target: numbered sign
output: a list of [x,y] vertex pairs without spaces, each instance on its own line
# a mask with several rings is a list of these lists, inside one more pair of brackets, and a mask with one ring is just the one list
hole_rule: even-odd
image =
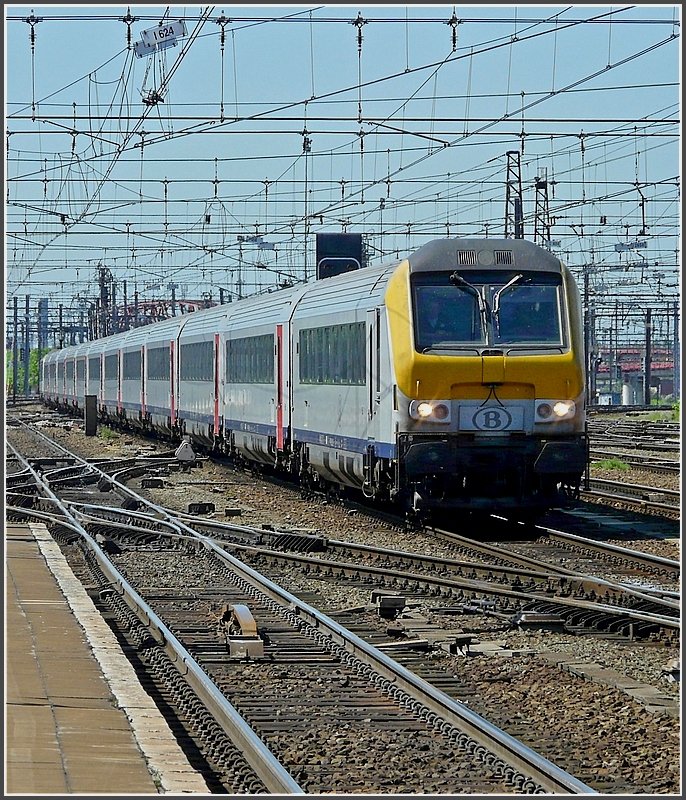
[[169,39],[174,39],[188,35],[187,34],[185,23],[183,20],[175,20],[166,22],[153,28],[148,29],[142,32],[142,41],[147,44],[155,46],[159,45]]

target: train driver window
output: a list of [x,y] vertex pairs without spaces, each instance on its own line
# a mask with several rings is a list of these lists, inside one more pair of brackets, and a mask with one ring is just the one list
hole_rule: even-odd
[[418,350],[430,349],[435,346],[445,346],[452,343],[459,343],[481,341],[482,339],[478,307],[473,296],[467,293],[456,290],[453,286],[419,286],[415,288],[416,344]]
[[557,287],[550,285],[540,286],[526,285],[514,287],[512,291],[502,295],[495,333],[495,340],[504,343],[539,343],[560,345],[561,339],[560,317]]

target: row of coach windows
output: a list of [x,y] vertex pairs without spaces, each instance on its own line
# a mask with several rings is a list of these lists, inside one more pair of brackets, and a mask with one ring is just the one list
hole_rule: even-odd
[[331,384],[364,385],[366,364],[365,351],[365,322],[313,328],[300,331],[299,344],[300,382],[308,384]]
[[147,352],[147,376],[149,380],[164,380],[168,381],[170,378],[170,350],[166,347],[151,348]]
[[213,360],[214,352],[214,343],[210,341],[185,344],[181,346],[179,371],[181,380],[190,381],[201,381],[212,382],[214,379]]
[[274,338],[273,334],[269,334],[226,341],[226,378],[228,382],[237,383],[267,383],[272,384],[274,380]]
[[100,377],[100,358],[98,357],[88,359],[89,381],[99,381]]
[[123,380],[141,380],[141,368],[142,360],[140,351],[133,351],[123,353],[123,363],[122,376]]
[[110,355],[105,357],[105,381],[118,380],[118,355]]

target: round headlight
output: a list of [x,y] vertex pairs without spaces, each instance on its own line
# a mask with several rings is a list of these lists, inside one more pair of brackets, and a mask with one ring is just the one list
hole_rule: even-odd
[[417,405],[417,416],[424,418],[431,416],[433,412],[433,405],[427,402],[422,402]]
[[564,417],[574,412],[575,406],[573,401],[559,401],[554,404],[553,410],[557,417]]

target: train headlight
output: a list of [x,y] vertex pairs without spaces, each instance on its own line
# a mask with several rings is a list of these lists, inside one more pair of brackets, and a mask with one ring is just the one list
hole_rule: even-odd
[[557,401],[553,407],[553,412],[556,417],[560,419],[566,419],[574,415],[575,409],[575,403],[572,401]]
[[409,406],[409,414],[412,419],[432,422],[449,423],[451,418],[450,402],[446,401],[419,401],[413,400]]
[[536,402],[536,422],[553,422],[570,419],[574,417],[576,409],[575,401],[569,400],[565,401],[559,400],[541,400]]

